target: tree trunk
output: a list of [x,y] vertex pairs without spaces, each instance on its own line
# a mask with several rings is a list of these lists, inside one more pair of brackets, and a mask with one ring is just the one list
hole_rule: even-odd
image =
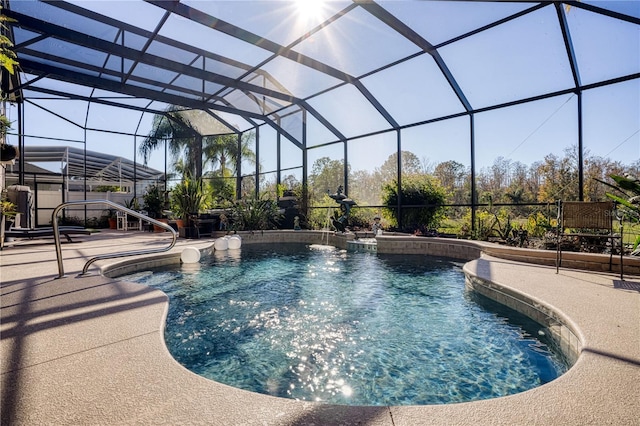
[[203,156],[203,137],[200,135],[196,135],[194,150],[195,164],[195,178],[202,178]]

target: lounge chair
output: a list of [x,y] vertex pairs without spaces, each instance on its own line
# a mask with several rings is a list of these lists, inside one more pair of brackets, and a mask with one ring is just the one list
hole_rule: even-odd
[[[11,228],[2,232],[2,238],[0,238],[0,249],[4,248],[4,241],[6,237],[31,239],[38,238],[50,237],[54,236],[53,228],[49,227],[50,228]],[[93,231],[85,228],[72,226],[62,226],[58,228],[59,234],[65,236],[68,242],[73,242],[70,235],[90,235]]]

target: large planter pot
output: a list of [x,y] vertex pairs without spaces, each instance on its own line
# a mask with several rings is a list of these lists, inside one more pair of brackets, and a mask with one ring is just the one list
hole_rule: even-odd
[[198,227],[194,226],[189,226],[191,227],[183,227],[179,228],[179,235],[181,238],[192,239],[198,239],[200,238],[199,231]]
[[6,215],[2,216],[0,216],[0,218],[4,218],[4,222],[5,230],[9,230],[13,224],[14,222],[14,218]]
[[109,218],[108,221],[109,225],[109,229],[117,229],[117,219],[115,218]]
[[[162,232],[166,232],[166,229],[154,224],[153,226],[154,232],[158,232],[158,233]],[[169,223],[168,219],[156,219],[157,221],[168,224]]]

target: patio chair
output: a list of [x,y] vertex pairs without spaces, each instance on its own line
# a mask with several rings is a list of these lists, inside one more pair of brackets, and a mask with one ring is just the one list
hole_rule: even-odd
[[593,240],[610,240],[610,251],[609,270],[612,271],[612,263],[613,253],[616,246],[615,241],[619,239],[620,263],[620,276],[623,281],[623,248],[622,235],[616,235],[613,231],[613,221],[615,209],[615,203],[612,201],[600,202],[566,202],[558,201],[557,253],[556,262],[556,273],[558,273],[562,260],[562,237],[573,237],[579,240],[583,238],[589,238]]
[[[142,219],[136,218],[132,216],[130,217],[126,212],[122,211],[117,211],[117,229],[127,231],[130,229],[141,230],[143,229],[143,223]],[[146,215],[146,212],[141,212],[141,213]]]

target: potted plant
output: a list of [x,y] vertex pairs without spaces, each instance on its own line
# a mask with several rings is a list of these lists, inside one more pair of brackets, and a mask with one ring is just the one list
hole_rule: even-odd
[[18,148],[5,142],[6,132],[11,129],[11,123],[8,118],[4,115],[0,115],[0,162],[10,162],[15,159],[18,158],[19,154]]
[[[0,228],[0,238],[5,239],[5,231],[11,228],[11,226],[14,222],[17,214],[17,206],[12,202],[7,199],[5,195],[5,191],[3,191],[0,200]],[[1,241],[0,243],[4,244],[4,241]]]
[[137,198],[135,197],[133,197],[129,200],[125,200],[125,207],[132,210],[137,211],[141,210],[140,209],[139,202]]
[[188,177],[175,186],[171,192],[171,198],[172,210],[183,220],[184,226],[178,229],[180,236],[186,238],[199,238],[199,234],[198,230],[197,221],[198,214],[203,205],[205,200],[205,196],[201,179],[196,179]]
[[14,221],[17,214],[17,207],[14,203],[3,198],[0,202],[0,214],[3,220],[5,228],[8,229]]
[[147,212],[148,216],[152,218],[157,219],[162,217],[162,212],[164,204],[164,200],[162,192],[160,188],[156,185],[150,185],[143,196],[143,209]]
[[[143,196],[143,209],[147,212],[148,216],[154,219],[169,223],[166,219],[162,220],[162,212],[164,205],[164,197],[162,192],[160,188],[156,185],[150,185],[147,189],[146,193]],[[164,229],[156,225],[153,226],[155,232],[163,232]]]
[[267,198],[253,197],[249,197],[238,201],[234,204],[232,211],[232,216],[235,230],[261,230],[276,229],[283,217],[281,211],[276,202]]
[[108,225],[109,229],[117,229],[117,213],[116,209],[104,209],[103,212],[102,217],[106,218]]

